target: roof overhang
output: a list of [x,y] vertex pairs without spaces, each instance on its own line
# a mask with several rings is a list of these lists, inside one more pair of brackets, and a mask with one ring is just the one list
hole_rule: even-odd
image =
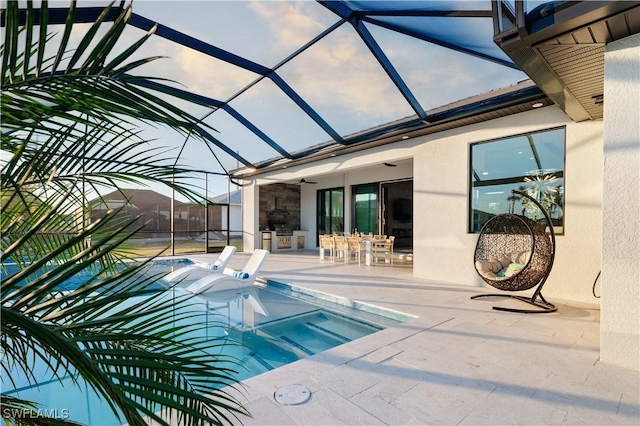
[[604,69],[605,44],[640,32],[640,1],[558,1],[545,3],[528,12],[524,11],[525,3],[521,0],[516,0],[514,10],[511,1],[499,0],[493,2],[494,28],[494,40],[502,49],[542,90],[552,100],[574,121],[603,119]]

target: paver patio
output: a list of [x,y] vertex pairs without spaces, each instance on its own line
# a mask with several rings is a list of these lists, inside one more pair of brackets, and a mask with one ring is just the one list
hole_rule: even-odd
[[[367,266],[319,261],[316,251],[271,253],[260,273],[267,278],[317,290],[413,315],[415,319],[244,381],[241,398],[254,418],[242,418],[245,425],[458,424],[640,424],[640,375],[636,372],[599,362],[599,306],[551,300],[560,309],[553,314],[521,314],[495,311],[490,308],[497,303],[514,306],[519,301],[503,299],[470,300],[471,295],[493,290],[433,282],[414,278],[410,267]],[[307,403],[295,406],[280,405],[273,397],[277,388],[300,383],[312,390],[312,397]],[[232,261],[241,266],[248,254],[239,252]],[[216,255],[199,255],[193,257],[214,259]],[[591,283],[585,283],[585,291],[591,291]],[[551,279],[545,287],[555,285]]]

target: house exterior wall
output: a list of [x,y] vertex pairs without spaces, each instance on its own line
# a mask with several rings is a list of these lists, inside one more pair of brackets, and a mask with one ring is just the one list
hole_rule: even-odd
[[473,256],[478,235],[468,233],[469,144],[566,125],[565,194],[565,233],[556,237],[556,259],[543,293],[547,297],[597,303],[592,294],[592,284],[600,269],[600,243],[602,186],[600,175],[602,168],[602,122],[573,123],[556,106],[542,109],[503,118],[427,137],[415,150],[414,203],[416,214],[414,222],[414,275],[442,282],[479,286],[483,285],[473,266]]
[[260,242],[259,221],[259,205],[258,201],[259,187],[256,181],[252,180],[244,180],[242,190],[242,229],[243,251],[252,252],[256,249],[261,248]]
[[636,370],[640,369],[640,100],[640,34],[607,44],[605,55],[604,127],[603,224],[601,331],[601,359],[605,362]]
[[226,215],[222,215],[222,229],[228,229],[231,233],[233,235],[239,234],[242,229],[241,225],[242,223],[242,206],[233,204],[229,206],[229,224],[227,224],[227,219]]
[[[557,237],[557,253],[555,265],[543,293],[546,298],[598,303],[592,294],[592,285],[601,267],[602,193],[602,121],[574,123],[557,107],[547,107],[536,110],[432,135],[419,137],[372,149],[309,164],[281,172],[257,176],[254,185],[305,178],[318,182],[318,185],[305,185],[301,188],[302,228],[310,231],[306,248],[315,248],[316,210],[316,190],[339,187],[345,187],[345,230],[351,231],[350,186],[357,184],[413,177],[414,275],[434,281],[480,287],[484,286],[473,265],[473,255],[478,235],[468,233],[469,144],[566,125],[565,197],[565,234]],[[255,215],[246,203],[245,230],[251,234],[257,227],[257,222],[249,223]],[[382,166],[384,162],[398,162],[399,166],[392,168]],[[248,236],[257,245],[257,237]]]

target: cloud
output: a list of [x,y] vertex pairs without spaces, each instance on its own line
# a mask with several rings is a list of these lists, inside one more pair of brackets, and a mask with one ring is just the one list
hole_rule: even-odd
[[232,95],[247,85],[259,76],[251,72],[235,66],[213,58],[191,49],[179,48],[174,57],[173,65],[177,66],[177,71],[180,76],[182,81],[188,82],[189,91],[222,100],[225,100]]
[[290,51],[297,49],[302,46],[326,28],[326,26],[315,19],[318,5],[313,2],[271,2],[255,1],[248,4],[248,8],[256,13],[262,18],[267,19],[275,37],[277,38],[278,43]]
[[[405,102],[380,65],[372,56],[353,28],[346,22],[338,29],[285,65],[278,73],[312,105],[325,115],[325,111],[348,111],[365,120],[370,125],[371,120],[391,120],[398,117],[399,110],[409,113]],[[293,49],[297,49],[327,28],[328,24],[320,21],[325,18],[315,3],[254,2],[250,5],[252,10],[269,20],[272,33],[279,42]],[[331,22],[337,21],[334,16]]]
[[[510,85],[526,77],[524,73],[456,51],[418,40],[407,38],[404,43],[395,42],[384,46],[386,52],[406,82],[425,109],[429,109],[441,106],[485,92]],[[377,36],[381,39],[384,34],[378,32]]]

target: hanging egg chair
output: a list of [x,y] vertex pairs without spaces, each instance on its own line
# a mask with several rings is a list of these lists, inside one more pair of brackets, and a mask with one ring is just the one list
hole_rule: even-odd
[[484,297],[508,297],[517,299],[537,307],[539,309],[518,309],[499,307],[492,307],[497,310],[527,313],[542,313],[555,312],[558,308],[545,300],[540,291],[549,275],[554,262],[555,250],[555,236],[551,219],[546,211],[539,202],[527,194],[513,190],[512,194],[528,198],[532,202],[541,210],[550,230],[550,234],[546,233],[544,225],[525,216],[514,214],[512,205],[512,212],[492,217],[483,227],[480,233],[474,254],[474,265],[479,276],[489,285],[500,290],[512,292],[528,290],[537,286],[532,297],[507,294],[484,294],[471,297],[473,299]]

